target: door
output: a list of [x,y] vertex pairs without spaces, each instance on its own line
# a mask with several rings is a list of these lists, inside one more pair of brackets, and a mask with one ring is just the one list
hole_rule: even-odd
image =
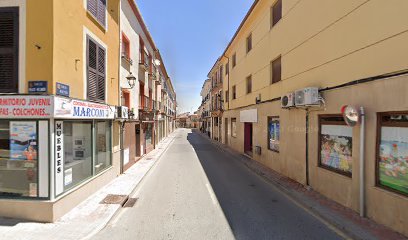
[[138,125],[140,124],[136,125],[135,129],[136,145],[136,156],[139,157],[141,156],[141,138],[140,129],[140,125]]
[[252,138],[253,128],[252,123],[244,123],[244,152],[247,154],[252,156],[253,147]]
[[225,144],[229,145],[227,144],[229,144],[228,141],[229,137],[228,139],[228,128],[229,130],[228,122],[228,118],[225,118],[224,129],[225,135],[224,133],[225,137]]

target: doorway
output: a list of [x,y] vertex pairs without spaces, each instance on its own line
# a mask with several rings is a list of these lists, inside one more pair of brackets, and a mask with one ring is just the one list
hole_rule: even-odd
[[225,122],[224,129],[225,135],[224,133],[225,137],[225,144],[229,145],[227,144],[229,144],[228,141],[229,137],[228,139],[228,128],[229,130],[228,122],[228,118],[225,118]]
[[251,123],[246,123],[248,122],[244,123],[244,152],[249,155],[252,156],[253,148],[253,124]]
[[136,156],[138,157],[142,156],[141,151],[141,143],[140,124],[137,124],[135,128],[136,144]]

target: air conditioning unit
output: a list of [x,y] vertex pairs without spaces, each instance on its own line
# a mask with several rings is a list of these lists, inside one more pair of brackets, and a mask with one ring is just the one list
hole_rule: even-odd
[[129,117],[129,108],[124,106],[117,106],[116,113],[116,118],[121,119],[128,119]]
[[305,106],[318,105],[320,104],[319,97],[319,92],[317,87],[310,87],[295,91],[295,105],[298,106]]
[[295,105],[294,102],[295,94],[293,93],[289,93],[281,97],[281,107],[284,108],[289,108],[294,106]]

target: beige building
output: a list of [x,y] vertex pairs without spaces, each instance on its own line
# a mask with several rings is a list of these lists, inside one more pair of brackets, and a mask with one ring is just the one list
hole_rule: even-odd
[[[225,98],[221,139],[224,143],[276,171],[314,189],[329,198],[399,232],[408,235],[408,65],[406,58],[408,54],[408,19],[404,11],[408,6],[408,1],[400,0],[391,3],[379,0],[336,1],[256,0],[231,41],[218,61],[225,66],[223,88]],[[342,111],[345,104],[365,109],[365,128],[359,123],[353,127],[347,126],[342,117]]]
[[211,99],[210,101],[211,93],[211,79],[208,79],[204,81],[201,92],[200,94],[202,98],[201,111],[200,121],[202,126],[201,131],[209,136],[211,136],[210,132],[211,130],[211,117],[210,113],[211,107]]
[[208,77],[211,81],[210,98],[210,104],[211,126],[210,130],[211,132],[211,138],[218,141],[222,141],[221,127],[222,123],[223,103],[223,88],[224,70],[223,72],[224,67],[219,58],[216,62],[211,70],[208,75]]

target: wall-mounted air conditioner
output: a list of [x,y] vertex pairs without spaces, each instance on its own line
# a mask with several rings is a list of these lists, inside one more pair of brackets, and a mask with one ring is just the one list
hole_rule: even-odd
[[293,107],[295,106],[294,97],[295,99],[295,94],[293,93],[287,93],[287,94],[281,97],[281,107],[284,108],[288,108]]
[[305,106],[320,105],[319,94],[318,88],[316,87],[309,87],[299,90],[295,91],[295,105],[298,106]]
[[255,99],[255,103],[258,104],[261,102],[261,94],[259,94]]

